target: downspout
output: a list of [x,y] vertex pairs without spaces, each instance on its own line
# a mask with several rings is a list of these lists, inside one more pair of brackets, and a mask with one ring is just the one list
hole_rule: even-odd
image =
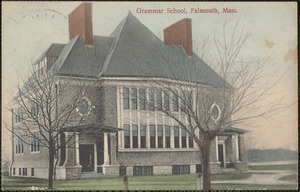
[[10,171],[9,169],[10,176],[12,176],[12,172],[14,160],[14,110],[13,108],[11,109],[12,113],[12,132],[11,132],[12,134],[11,139],[12,137],[12,141],[11,144],[12,142],[11,156],[11,160]]
[[[58,157],[58,151],[57,149],[55,153],[56,159],[56,161],[54,167],[54,172],[53,170],[54,175],[54,179],[56,179],[56,168],[59,160]],[[57,98],[58,100],[57,95],[57,91],[58,87],[56,83],[55,86],[55,90],[56,94],[55,92],[56,96],[56,105],[55,114],[56,112],[55,117],[57,121],[58,112],[57,109],[58,111],[57,107],[58,105]],[[58,148],[58,140],[57,138],[57,144],[56,142]],[[58,133],[57,136],[58,138]]]

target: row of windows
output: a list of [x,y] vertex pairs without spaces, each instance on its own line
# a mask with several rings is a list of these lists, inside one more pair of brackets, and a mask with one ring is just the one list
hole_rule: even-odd
[[[36,152],[40,151],[41,147],[40,142],[41,137],[40,132],[36,131],[38,132],[34,132],[32,133],[31,146],[31,152]],[[24,153],[24,138],[25,137],[21,136],[19,137],[18,138],[18,142],[16,146],[16,154],[20,154]]]
[[[27,175],[27,168],[22,168],[24,169],[20,168],[19,169],[19,174],[18,175],[28,176]],[[31,176],[34,176],[34,168],[31,168]],[[14,167],[13,170],[13,175],[16,175],[16,171]]]
[[[131,89],[127,88],[123,88],[123,108],[126,109],[135,109],[146,110],[147,98],[146,90],[144,89],[131,88]],[[170,95],[168,91],[163,92],[163,94],[161,91],[155,92],[154,90],[150,90],[148,91],[149,103],[149,110],[170,110]],[[179,111],[179,109],[182,111],[186,111],[187,107],[187,104],[191,106],[193,106],[193,100],[192,93],[188,94],[184,93],[182,93],[179,99],[179,94],[173,94],[172,101],[173,107],[173,111]],[[139,92],[139,97],[138,95]]]
[[[22,121],[23,119],[23,110],[20,106],[18,109],[17,107],[17,111],[15,115],[15,122],[17,123]],[[36,101],[32,101],[31,104],[31,113],[33,117],[37,117],[38,113],[38,105]]]
[[[134,166],[133,169],[133,175],[135,176],[152,175],[153,175],[153,166]],[[190,174],[190,165],[172,165],[172,174]],[[119,175],[122,176],[126,175],[126,167],[124,166],[120,166],[119,171]],[[202,165],[198,165],[196,166],[200,166]]]
[[[147,148],[147,141],[150,145],[149,148],[170,148],[171,146],[171,126],[155,125],[150,125],[149,127],[145,125],[140,125],[140,127],[139,128],[137,124],[128,125],[130,124],[124,124],[124,140],[125,148]],[[187,131],[184,129],[180,129],[178,125],[173,127],[174,131],[174,140],[173,138],[175,148],[180,148],[180,139],[181,141],[181,148],[188,148],[186,147],[192,148],[194,147],[193,143],[193,139],[190,135],[189,137]],[[149,129],[150,134],[148,136],[147,133],[147,129]],[[140,139],[137,138],[140,136]],[[180,132],[181,130],[181,134],[180,136]]]

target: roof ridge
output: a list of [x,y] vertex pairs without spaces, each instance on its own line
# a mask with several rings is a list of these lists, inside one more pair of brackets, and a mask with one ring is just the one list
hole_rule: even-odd
[[[74,47],[75,44],[78,40],[80,35],[77,36],[70,41],[69,43],[65,44],[65,47],[63,49],[67,48],[67,46],[70,42],[70,47],[67,51],[67,53],[61,61],[58,58],[48,71],[48,73],[54,72],[53,73],[52,75],[59,70],[66,59],[69,55],[71,51]],[[57,62],[60,62],[60,64],[58,67],[57,64],[58,66]],[[62,50],[60,54],[64,51]],[[50,74],[49,76],[51,76]],[[57,69],[54,69],[55,68]]]
[[[101,77],[103,73],[105,73],[109,64],[111,58],[117,43],[119,39],[120,35],[122,32],[125,24],[130,14],[129,12],[127,15],[115,29],[111,34],[117,29],[120,24],[122,24],[121,29],[115,38],[115,39],[111,47],[107,57],[103,65],[102,71],[101,71],[97,77]],[[123,21],[123,25],[122,23]]]

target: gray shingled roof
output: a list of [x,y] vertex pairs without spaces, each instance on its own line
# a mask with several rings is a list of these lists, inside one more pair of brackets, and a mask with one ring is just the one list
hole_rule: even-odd
[[43,59],[46,57],[58,57],[63,49],[65,45],[66,44],[60,44],[54,43],[50,45],[38,58],[34,63],[34,65],[38,63]]
[[75,75],[95,77],[159,77],[175,79],[179,80],[196,82],[217,87],[221,87],[225,85],[226,88],[233,88],[226,82],[211,68],[201,59],[195,54],[188,56],[185,52],[182,46],[174,45],[166,45],[133,15],[130,12],[127,17],[123,20],[119,24],[109,37],[94,36],[94,46],[84,44],[81,36],[78,36],[65,45],[55,63],[49,71],[50,75],[58,74],[65,75]]

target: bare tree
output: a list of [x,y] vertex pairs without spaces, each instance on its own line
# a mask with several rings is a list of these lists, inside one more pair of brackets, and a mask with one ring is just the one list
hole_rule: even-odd
[[[7,124],[6,125],[7,129],[11,131],[14,137],[16,137],[25,144],[31,146],[31,150],[40,150],[41,146],[48,150],[49,158],[48,187],[49,189],[53,189],[53,178],[57,162],[58,152],[62,147],[66,147],[74,145],[74,137],[77,131],[77,127],[85,122],[85,116],[87,112],[91,110],[91,106],[87,106],[83,99],[85,93],[91,90],[89,87],[100,81],[94,79],[90,80],[77,79],[70,76],[61,76],[55,75],[51,77],[49,73],[41,72],[38,67],[33,67],[33,71],[28,79],[24,79],[20,77],[22,86],[18,86],[18,93],[12,102],[13,108],[9,109],[13,115],[15,122],[11,127]],[[66,131],[71,132],[62,145],[60,138],[60,135]],[[75,129],[69,130],[65,129],[72,126]]]
[[[237,22],[230,34],[226,33],[228,27],[226,22],[223,27],[223,33],[220,38],[215,37],[213,41],[217,51],[213,59],[207,58],[207,60],[216,60],[218,66],[217,71],[220,78],[211,78],[211,83],[206,80],[212,75],[216,76],[207,65],[203,64],[203,61],[196,56],[188,57],[181,57],[177,55],[181,53],[175,47],[166,51],[165,46],[157,47],[153,47],[153,53],[158,59],[152,63],[148,63],[148,67],[144,68],[140,66],[140,70],[149,77],[148,81],[153,87],[154,93],[163,94],[164,96],[155,97],[150,95],[147,104],[149,109],[158,111],[172,119],[193,138],[200,150],[200,156],[202,164],[203,182],[203,190],[211,190],[210,151],[211,142],[218,134],[231,127],[244,125],[251,120],[259,121],[261,119],[268,119],[278,111],[288,106],[280,105],[280,100],[276,104],[268,103],[268,99],[274,86],[278,84],[280,78],[274,79],[265,79],[265,68],[269,60],[269,56],[243,59],[240,54],[251,34],[242,27]],[[144,62],[138,55],[139,51],[135,49],[135,55],[137,66]],[[163,104],[162,98],[168,98],[169,105]],[[165,78],[161,78],[159,74],[164,74]],[[203,38],[205,43],[208,42],[207,38]],[[208,54],[211,58],[212,53]]]

